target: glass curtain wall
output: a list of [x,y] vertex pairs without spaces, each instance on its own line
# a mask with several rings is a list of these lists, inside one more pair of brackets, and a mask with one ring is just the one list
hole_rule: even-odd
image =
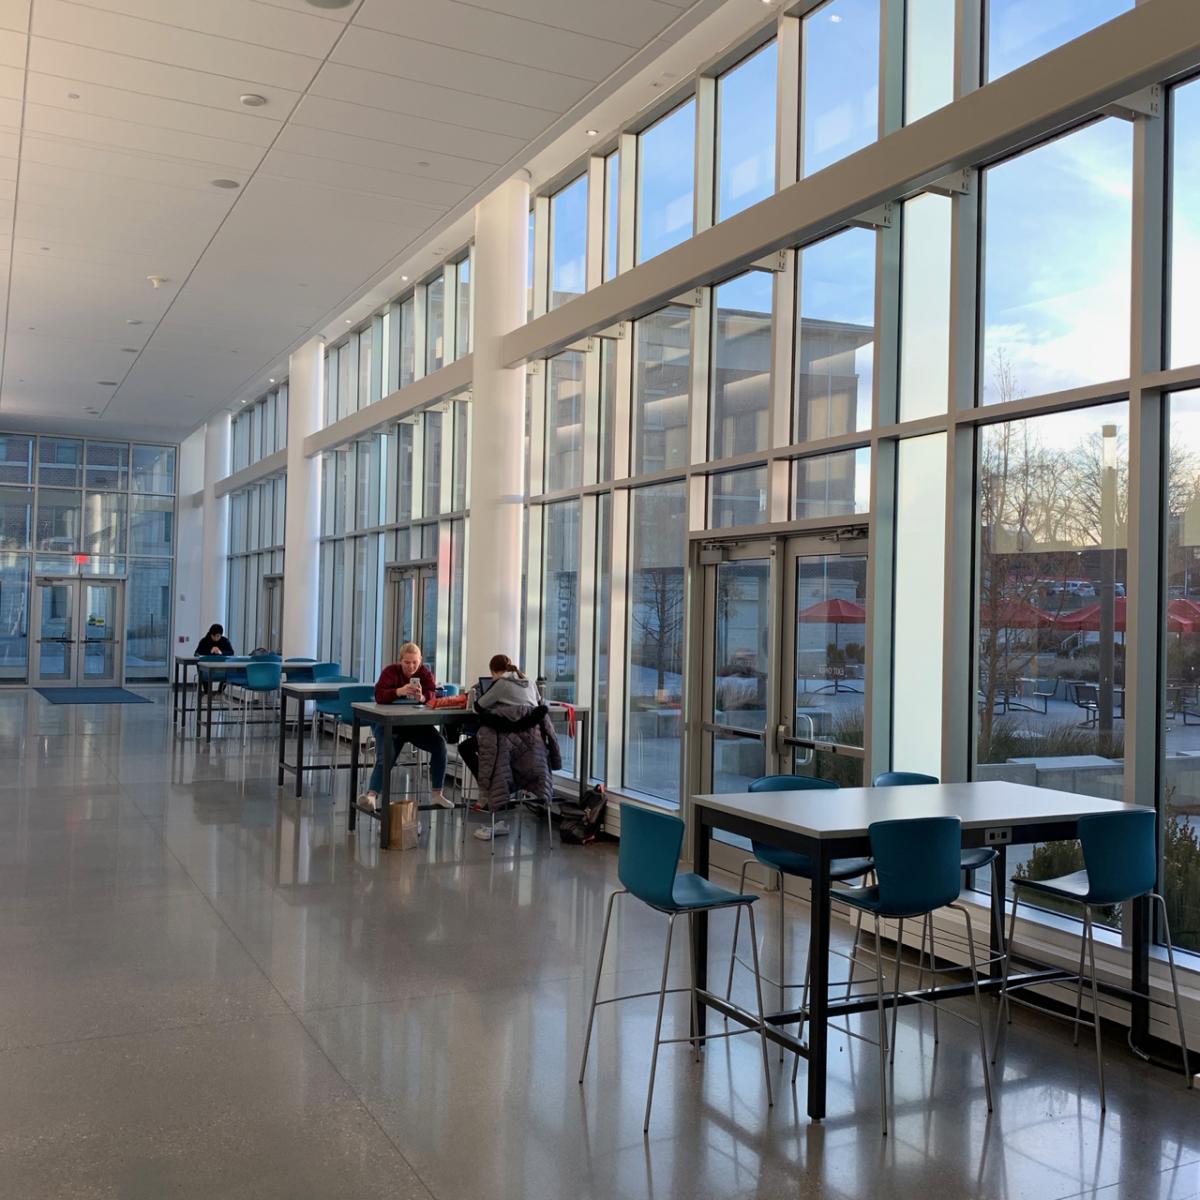
[[127,681],[158,681],[167,679],[173,614],[177,449],[171,446],[0,433],[0,683],[28,682],[30,589],[35,575],[106,575],[126,578],[125,672]]
[[226,633],[238,653],[250,653],[257,648],[279,653],[281,645],[277,643],[282,631],[271,627],[266,580],[283,575],[286,514],[286,475],[279,475],[256,483],[229,496],[229,558],[227,582]]

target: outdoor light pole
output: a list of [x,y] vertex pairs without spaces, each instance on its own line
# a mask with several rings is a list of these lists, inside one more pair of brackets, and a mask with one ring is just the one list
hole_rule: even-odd
[[1117,429],[1115,425],[1105,424],[1102,429],[1102,445],[1100,491],[1101,577],[1099,602],[1098,693],[1098,735],[1111,737],[1113,731],[1114,701],[1115,574],[1116,552],[1116,446]]

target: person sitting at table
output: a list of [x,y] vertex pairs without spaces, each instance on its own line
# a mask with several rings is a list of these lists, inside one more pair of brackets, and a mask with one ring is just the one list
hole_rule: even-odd
[[[492,682],[485,690],[472,689],[473,711],[480,724],[476,738],[459,743],[459,755],[475,776],[491,810],[507,804],[517,788],[530,792],[536,800],[549,805],[553,798],[553,771],[561,768],[562,760],[557,738],[539,689],[505,654],[494,655],[488,664]],[[490,840],[494,829],[486,825],[473,831],[478,840]],[[494,827],[496,837],[508,834],[507,822],[497,821]]]
[[[411,641],[400,647],[399,661],[384,668],[375,685],[375,703],[389,704],[405,700],[413,700],[427,703],[435,697],[437,686],[432,673],[423,663],[420,647]],[[453,808],[453,801],[446,797],[443,789],[447,760],[446,742],[439,730],[431,725],[392,729],[393,764],[405,743],[430,753],[431,797],[434,803],[447,808]],[[376,745],[376,760],[366,793],[359,797],[360,804],[376,810],[383,779],[383,752],[385,729],[382,725],[372,724]]]
[[[223,626],[219,623],[213,623],[206,634],[201,638],[194,651],[194,656],[198,657],[208,655],[234,656],[235,652],[231,642],[224,634]],[[200,688],[202,695],[208,692],[208,681],[201,677]],[[217,686],[217,693],[223,692],[225,685],[225,681],[221,680]]]

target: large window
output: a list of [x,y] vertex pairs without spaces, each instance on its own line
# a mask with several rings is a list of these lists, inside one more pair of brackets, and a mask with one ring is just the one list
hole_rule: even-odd
[[[543,691],[547,699],[576,703],[579,699],[577,692],[577,666],[579,619],[580,501],[576,499],[545,506],[543,510],[543,564],[541,605],[542,623],[539,659],[539,676],[544,680]],[[573,763],[566,761],[573,750],[573,741],[563,741],[564,769],[571,769]]]
[[773,41],[720,77],[717,82],[717,159],[716,220],[724,219],[770,196],[775,190],[777,51]]
[[[1128,406],[1124,402],[1067,413],[1055,413],[983,427],[979,435],[979,526],[976,778],[1020,780],[1037,786],[1115,799],[1123,798],[1125,723],[1126,542],[1128,455]],[[1077,843],[1018,849],[1008,865],[1032,878],[1050,878],[1081,867]],[[1112,912],[1103,919],[1116,924],[1120,913]]]
[[770,388],[773,276],[754,270],[714,288],[710,431],[710,457],[717,459],[766,449],[769,441],[768,423]]
[[585,173],[550,198],[549,308],[554,309],[586,291],[586,268],[588,181]]
[[695,150],[695,100],[688,100],[642,133],[638,140],[637,248],[636,261],[645,261],[677,245],[691,236],[694,230]]
[[834,436],[868,428],[871,422],[875,334],[875,233],[854,228],[805,248],[799,253],[794,435],[796,442]]
[[440,274],[426,285],[425,292],[426,311],[425,316],[426,343],[425,348],[425,375],[430,373],[444,366],[445,356],[444,338],[445,320],[445,284],[444,275]]
[[1128,375],[1129,367],[1132,144],[1132,124],[1113,118],[1091,124],[985,171],[982,306],[983,336],[980,387],[984,404],[1053,392]]
[[618,272],[620,197],[619,191],[620,181],[620,151],[614,151],[605,158],[604,169],[605,190],[604,197],[604,231],[603,276],[604,281],[614,278]]
[[583,478],[583,404],[585,355],[577,351],[567,351],[549,360],[546,415],[545,490],[551,492],[580,486]]
[[1174,943],[1200,952],[1200,775],[1191,764],[1200,762],[1196,752],[1200,730],[1200,392],[1194,391],[1170,397],[1166,483],[1165,592],[1162,626],[1165,648],[1166,675],[1161,722],[1165,755],[1160,772],[1165,861],[1162,886]]
[[927,193],[904,203],[902,210],[901,305],[901,335],[899,373],[899,419],[910,420],[947,411],[949,395],[951,255],[951,201],[946,197]]
[[1133,7],[1136,0],[986,0],[986,79],[995,79],[1079,36]]
[[880,0],[831,0],[804,17],[802,39],[802,175],[808,176],[873,142],[878,137]]
[[906,123],[915,121],[952,101],[954,89],[954,56],[955,0],[905,0],[905,66],[904,119]]
[[691,310],[681,306],[671,306],[636,322],[635,342],[634,415],[633,422],[634,474],[646,474],[682,466],[688,462],[688,419],[691,364]]
[[630,574],[627,598],[629,616],[624,784],[629,788],[675,803],[679,802],[685,605],[686,489],[683,482],[636,489],[631,494],[630,541]]
[[1200,362],[1200,272],[1195,268],[1200,259],[1200,80],[1173,89],[1171,96],[1171,175],[1169,305],[1169,362],[1172,367]]
[[612,538],[612,493],[604,493],[596,497],[595,578],[595,614],[592,653],[593,657],[593,726],[592,775],[603,782],[607,778],[608,727],[611,715],[609,687],[610,615],[611,606],[610,595],[613,553]]
[[456,358],[461,358],[472,351],[472,343],[473,304],[472,297],[472,263],[469,254],[457,264]]

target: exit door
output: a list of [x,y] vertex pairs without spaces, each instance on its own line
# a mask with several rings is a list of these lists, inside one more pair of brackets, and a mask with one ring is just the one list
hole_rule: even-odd
[[397,662],[401,645],[411,641],[421,647],[423,661],[436,676],[438,600],[437,567],[434,561],[414,564],[392,565],[387,568],[387,588],[385,598],[385,662]]
[[34,634],[35,650],[32,680],[36,686],[118,686],[123,681],[123,616],[124,582],[119,580],[72,578],[38,578],[35,585],[34,608]]
[[843,535],[783,535],[732,541],[703,540],[696,549],[700,630],[693,640],[700,720],[693,722],[692,791],[738,792],[762,775],[797,774],[834,780],[844,786],[861,784],[863,772],[867,626],[867,539]]

